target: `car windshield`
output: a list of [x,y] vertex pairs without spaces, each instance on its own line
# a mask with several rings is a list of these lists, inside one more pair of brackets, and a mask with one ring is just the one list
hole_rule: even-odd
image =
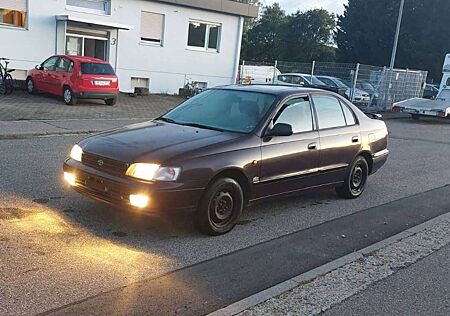
[[340,88],[349,88],[353,85],[350,82],[341,80],[339,79],[335,79],[336,83],[339,87]]
[[113,69],[110,64],[96,63],[81,63],[81,70],[82,74],[104,75],[114,75],[115,73]]
[[253,131],[261,120],[267,113],[276,99],[274,95],[253,92],[230,90],[211,89],[204,92],[190,99],[158,119],[177,124],[217,130],[244,133],[249,133]]
[[[314,75],[312,78],[312,84],[316,85],[320,85],[324,86],[327,85],[316,77]],[[311,77],[308,77],[308,79],[311,79]]]
[[373,85],[367,82],[361,82],[360,85],[361,89],[365,90],[366,91],[373,91],[376,89],[372,86]]

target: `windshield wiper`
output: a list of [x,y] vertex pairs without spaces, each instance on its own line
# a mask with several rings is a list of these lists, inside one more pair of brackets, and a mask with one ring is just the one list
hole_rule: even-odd
[[195,127],[205,129],[213,130],[223,132],[227,131],[225,130],[220,128],[214,127],[209,126],[196,123],[180,123],[181,125],[186,126]]
[[171,123],[179,125],[183,125],[183,124],[176,121],[170,118],[160,117],[155,120],[158,120],[163,121],[169,123]]

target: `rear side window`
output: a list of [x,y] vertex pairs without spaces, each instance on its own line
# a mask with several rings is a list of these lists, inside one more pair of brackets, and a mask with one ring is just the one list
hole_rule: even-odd
[[323,96],[313,96],[314,105],[316,110],[320,130],[321,129],[326,129],[331,128],[342,127],[347,126],[343,111],[340,104],[339,100],[334,97],[322,95]]
[[342,102],[341,101],[342,110],[343,110],[346,122],[346,124],[349,126],[357,124],[353,113],[349,108],[347,105]]
[[81,63],[81,73],[83,74],[98,75],[115,75],[115,73],[113,69],[110,64],[94,63]]

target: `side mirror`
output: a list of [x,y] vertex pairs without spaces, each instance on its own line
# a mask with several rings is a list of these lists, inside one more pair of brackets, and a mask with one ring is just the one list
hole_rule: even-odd
[[272,129],[267,132],[266,136],[272,137],[277,136],[289,136],[293,135],[292,125],[281,123],[277,123]]
[[40,65],[36,65],[35,68],[37,70],[42,70],[42,66]]

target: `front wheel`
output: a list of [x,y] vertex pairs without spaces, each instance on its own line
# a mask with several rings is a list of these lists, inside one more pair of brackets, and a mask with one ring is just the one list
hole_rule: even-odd
[[76,105],[77,101],[77,100],[71,89],[68,87],[64,87],[63,92],[63,98],[66,105]]
[[217,180],[208,187],[200,202],[195,218],[197,228],[203,233],[207,235],[216,236],[224,234],[232,230],[237,223],[242,213],[244,202],[244,196],[243,191],[238,182],[230,178],[222,178]]
[[5,88],[5,94],[12,94],[14,90],[14,80],[11,74],[7,73],[4,78]]
[[354,199],[359,197],[364,191],[367,182],[369,171],[368,163],[364,157],[358,156],[349,168],[347,172],[345,180],[342,186],[336,187],[336,191],[339,196],[346,199]]
[[30,76],[29,78],[27,78],[26,82],[27,92],[30,94],[34,94],[36,93],[36,89],[34,83],[34,82]]

